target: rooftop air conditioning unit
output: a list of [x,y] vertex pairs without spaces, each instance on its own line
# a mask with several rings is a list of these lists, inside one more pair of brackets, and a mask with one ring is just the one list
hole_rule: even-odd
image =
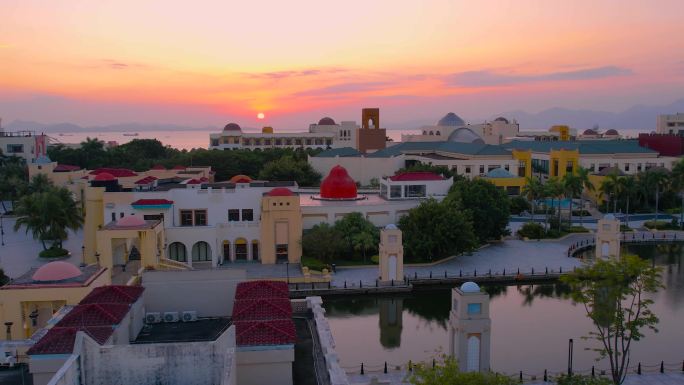
[[165,312],[163,318],[164,322],[168,323],[179,322],[179,313],[177,312]]
[[197,311],[184,311],[182,314],[182,321],[185,322],[194,322],[198,320],[197,313]]
[[147,324],[151,324],[160,323],[162,320],[161,313],[157,312],[148,312],[145,317],[145,321]]

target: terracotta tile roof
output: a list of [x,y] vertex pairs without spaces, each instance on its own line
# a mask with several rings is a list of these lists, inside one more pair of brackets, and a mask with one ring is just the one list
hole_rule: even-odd
[[55,172],[63,172],[76,171],[81,169],[81,167],[73,165],[62,164],[58,164],[53,170]]
[[163,165],[159,164],[153,166],[152,165],[151,170],[166,170],[166,169]]
[[159,178],[157,178],[153,176],[147,176],[135,182],[135,184],[140,185],[150,184],[151,183],[158,179]]
[[193,178],[186,182],[188,183],[185,184],[201,184],[202,182],[203,181]]
[[435,173],[424,171],[419,172],[406,172],[395,175],[389,178],[393,181],[423,181],[444,180],[444,177]]
[[283,298],[263,298],[261,299],[252,299],[236,300],[234,303],[232,317],[234,321],[261,320],[292,319],[292,307],[289,299]]
[[291,320],[276,320],[254,321],[240,321],[234,322],[236,329],[236,340],[237,346],[281,345],[292,344],[296,343],[296,331],[293,321]]
[[138,286],[112,285],[95,288],[85,297],[78,304],[101,304],[106,303],[127,304],[131,304],[137,301],[144,291],[144,287]]
[[272,298],[289,298],[289,290],[287,284],[281,281],[257,280],[259,281],[252,281],[242,282],[237,285],[235,297],[236,300],[249,299]]
[[131,203],[131,205],[141,205],[139,206],[146,205],[169,205],[174,203],[175,202],[170,200],[164,199],[140,199]]
[[186,167],[181,165],[177,165],[173,167],[172,170],[185,170],[186,168]]
[[137,176],[138,174],[133,171],[129,169],[119,168],[99,168],[90,172],[91,175],[97,175],[101,173],[108,173],[116,177],[126,177]]
[[61,327],[55,326],[49,330],[40,340],[27,351],[27,355],[52,354],[72,354],[76,335],[77,331],[83,331],[100,344],[104,344],[109,338],[113,334],[114,330],[112,326],[67,327]]
[[123,304],[107,303],[105,304],[83,304],[79,305],[74,308],[55,325],[59,327],[80,327],[116,325],[120,323],[127,314],[130,308],[129,304]]

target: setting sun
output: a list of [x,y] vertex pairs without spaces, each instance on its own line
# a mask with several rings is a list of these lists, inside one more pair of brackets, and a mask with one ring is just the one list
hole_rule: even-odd
[[261,112],[257,114],[257,118],[261,120],[265,118],[265,114]]

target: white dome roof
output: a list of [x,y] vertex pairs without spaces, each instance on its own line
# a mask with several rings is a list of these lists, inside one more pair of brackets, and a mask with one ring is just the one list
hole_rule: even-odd
[[449,136],[447,142],[469,143],[473,143],[484,144],[483,139],[477,134],[469,128],[461,127],[453,131]]
[[394,230],[398,229],[396,225],[394,224],[389,224],[385,226],[385,229],[388,230]]
[[480,292],[480,288],[477,283],[471,281],[467,282],[466,282],[461,285],[460,290],[465,293],[478,293]]
[[615,216],[612,214],[607,214],[605,215],[604,215],[603,219],[606,220],[616,220]]

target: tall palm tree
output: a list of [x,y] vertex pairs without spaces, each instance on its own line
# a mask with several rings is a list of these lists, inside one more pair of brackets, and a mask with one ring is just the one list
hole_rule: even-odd
[[522,190],[522,195],[531,203],[532,209],[532,214],[531,218],[534,222],[534,216],[536,212],[536,204],[538,200],[543,198],[544,192],[544,186],[538,178],[534,176],[526,177],[526,183]]
[[660,192],[664,190],[668,186],[669,182],[669,171],[663,168],[658,168],[647,171],[646,181],[648,181],[648,185],[655,189],[655,221],[658,222],[659,212],[658,214],[659,206],[659,200]]
[[684,225],[684,159],[681,159],[673,166],[670,179],[672,187],[679,192],[682,201],[682,205],[680,213],[680,227]]
[[568,210],[569,211],[568,216],[570,226],[572,226],[572,211],[574,198],[581,194],[583,189],[583,183],[579,176],[571,173],[566,173],[563,178],[562,182],[564,190],[564,195],[570,199],[570,204]]
[[53,182],[48,178],[46,174],[37,174],[32,177],[27,187],[27,193],[31,194],[32,193],[36,193],[45,192],[49,190],[54,187]]
[[618,179],[619,177],[616,171],[614,171],[609,174],[606,177],[601,183],[601,185],[599,189],[602,197],[608,196],[608,199],[606,207],[606,211],[610,211],[610,204],[612,200],[613,206],[613,214],[616,210],[616,199],[613,198],[616,196],[618,185]]
[[18,231],[22,226],[25,227],[25,233],[32,233],[33,238],[40,241],[44,250],[48,249],[45,242],[47,238],[49,229],[47,214],[52,211],[47,206],[47,192],[27,195],[21,197],[14,209],[15,214],[17,218],[14,225],[14,232]]
[[637,192],[637,183],[635,177],[631,175],[630,175],[619,178],[617,185],[617,195],[626,201],[626,206],[625,210],[626,220],[627,226],[629,226],[629,215],[630,199],[635,197],[635,195]]
[[580,210],[580,226],[584,225],[583,224],[584,198],[584,196],[587,191],[591,191],[591,192],[595,191],[595,187],[589,178],[590,172],[587,168],[579,167],[577,171],[577,176],[580,180],[582,185],[582,190],[580,194],[581,207]]
[[560,206],[561,204],[561,199],[564,193],[564,187],[562,183],[559,179],[555,177],[550,177],[547,181],[545,185],[547,193],[547,196],[551,197],[552,201],[552,208],[557,197],[559,202],[558,213],[558,220],[559,232],[561,228],[560,222],[561,220],[560,216],[561,208]]

